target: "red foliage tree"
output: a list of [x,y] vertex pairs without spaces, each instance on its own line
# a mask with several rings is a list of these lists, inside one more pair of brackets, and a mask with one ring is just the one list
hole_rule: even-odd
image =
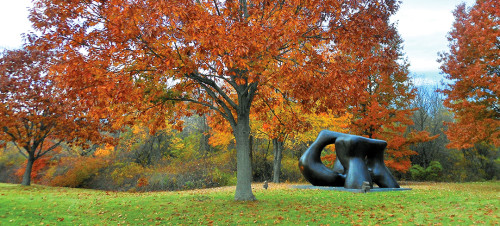
[[0,60],[0,140],[12,142],[23,156],[27,158],[27,163],[22,182],[23,185],[31,185],[31,174],[34,162],[55,149],[61,142],[76,143],[83,143],[87,141],[101,142],[103,138],[99,132],[103,130],[99,118],[92,117],[87,109],[82,106],[77,100],[71,98],[71,90],[61,88],[52,80],[49,61],[52,57],[48,53],[27,48],[19,50],[7,50],[2,53]]
[[459,5],[454,12],[455,20],[453,28],[449,34],[450,52],[440,54],[441,69],[451,82],[442,92],[446,95],[445,106],[450,108],[455,114],[456,122],[450,124],[446,133],[450,141],[449,147],[460,149],[473,147],[477,143],[484,142],[496,146],[500,146],[500,104],[499,100],[500,88],[500,12],[500,2],[495,0],[478,0],[474,6],[468,8],[463,4]]
[[[85,1],[37,0],[30,16],[35,27],[45,38],[46,48],[58,51],[67,64],[62,73],[67,84],[93,94],[97,98],[106,98],[117,93],[126,94],[123,98],[134,98],[147,106],[164,109],[156,110],[150,116],[164,120],[165,106],[172,101],[181,101],[175,107],[175,117],[194,111],[200,114],[213,110],[229,122],[236,141],[237,151],[237,182],[235,200],[255,200],[251,187],[250,134],[249,115],[255,96],[264,91],[261,87],[275,87],[286,92],[304,104],[313,103],[329,94],[328,107],[343,109],[347,98],[355,99],[359,84],[366,75],[357,62],[351,59],[364,58],[366,64],[377,63],[368,54],[374,45],[382,42],[387,35],[389,17],[397,10],[397,2],[393,0],[276,1],[260,0],[203,0],[193,1],[185,0],[153,1],[149,0],[133,1],[124,0],[108,1],[97,0]],[[128,90],[131,86],[142,91],[141,95]]]
[[371,138],[386,140],[388,143],[386,165],[394,170],[402,172],[406,172],[411,166],[410,156],[417,153],[409,149],[409,145],[416,142],[423,142],[436,137],[429,137],[429,133],[412,131],[407,135],[407,126],[413,124],[411,117],[414,110],[410,106],[410,102],[415,96],[415,92],[412,88],[408,73],[408,64],[404,61],[401,46],[402,40],[393,27],[393,35],[387,44],[378,46],[371,51],[374,57],[379,57],[383,59],[377,64],[369,66],[371,70],[368,75],[366,82],[367,86],[360,94],[360,99],[351,109],[353,116],[351,128],[352,132]]

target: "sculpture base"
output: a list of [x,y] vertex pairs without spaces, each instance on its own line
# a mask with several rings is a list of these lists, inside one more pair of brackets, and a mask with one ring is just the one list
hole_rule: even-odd
[[[357,193],[365,193],[365,192],[364,190],[360,189],[349,189],[342,187],[332,187],[324,186],[304,185],[293,185],[292,188],[299,189],[313,189],[328,190],[341,191]],[[397,191],[402,191],[413,190],[410,188],[384,188],[374,187],[366,192],[382,192]]]

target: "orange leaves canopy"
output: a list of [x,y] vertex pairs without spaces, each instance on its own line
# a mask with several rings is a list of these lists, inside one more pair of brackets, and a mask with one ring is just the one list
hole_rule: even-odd
[[478,0],[475,5],[470,8],[466,8],[465,4],[459,5],[455,11],[455,22],[448,38],[450,45],[450,52],[441,54],[442,70],[447,78],[453,82],[443,91],[447,96],[445,105],[453,110],[457,122],[450,125],[447,134],[451,142],[449,146],[453,148],[469,148],[480,142],[486,142],[500,147],[500,104],[499,100],[500,90],[500,13],[500,2],[493,0]]
[[[367,54],[374,45],[385,42],[394,34],[388,27],[388,18],[397,8],[396,1],[286,1],[275,2],[261,0],[251,1],[124,1],[79,1],[37,0],[30,18],[45,37],[45,48],[57,49],[65,62],[65,79],[70,86],[83,88],[97,98],[112,99],[115,104],[140,100],[149,103],[135,106],[144,110],[172,100],[187,101],[198,105],[180,106],[175,110],[181,113],[189,109],[201,114],[208,109],[215,110],[232,123],[236,123],[242,95],[236,93],[246,92],[250,102],[257,93],[273,89],[259,90],[258,86],[267,86],[282,89],[297,99],[306,99],[303,104],[311,104],[320,99],[329,98],[324,105],[341,109],[349,101],[355,99],[357,89],[362,82],[368,67],[381,59]],[[156,112],[155,117],[159,117],[162,112]]]
[[96,142],[101,140],[102,123],[96,118],[89,114],[89,110],[71,96],[71,90],[62,88],[53,80],[49,62],[54,57],[47,53],[30,49],[22,49],[21,50],[7,51],[3,52],[0,61],[0,140],[11,141],[15,143],[19,150],[24,149],[22,153],[36,159],[57,147],[60,142],[65,141],[70,143],[79,141],[83,143],[87,141],[92,141]]
[[353,116],[351,128],[353,133],[372,138],[386,140],[388,144],[386,152],[388,156],[386,163],[387,166],[397,171],[405,172],[411,167],[410,156],[417,153],[409,149],[409,145],[416,142],[421,142],[432,138],[428,136],[430,134],[412,132],[407,134],[407,126],[413,123],[410,117],[415,109],[411,109],[409,105],[415,95],[409,80],[408,64],[404,61],[401,46],[402,41],[394,29],[395,35],[388,41],[388,45],[380,45],[375,47],[371,52],[373,58],[381,58],[378,64],[372,65],[365,83],[366,87],[363,91],[359,93],[359,100],[351,109]]

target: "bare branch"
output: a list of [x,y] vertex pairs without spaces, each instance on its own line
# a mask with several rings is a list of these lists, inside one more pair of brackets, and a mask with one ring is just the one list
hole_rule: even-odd
[[213,0],[216,10],[218,15],[221,16],[221,14],[219,10],[218,5],[216,1],[217,0]]
[[[53,145],[48,149],[40,154],[40,151],[37,153],[39,153],[36,157],[36,158],[40,158],[41,157],[47,153],[51,151],[57,147],[62,143],[62,140],[57,143]],[[40,149],[42,148],[42,145],[40,145]]]
[[27,160],[28,157],[21,149],[17,144],[16,142],[12,142],[15,146],[21,155],[23,155]]
[[[201,76],[200,77],[198,73],[192,73],[188,75],[188,77],[197,81],[198,81],[199,84],[205,84],[213,88],[217,93],[221,95],[226,102],[233,108],[236,109],[237,107],[236,103],[234,103],[234,102],[215,82],[215,81],[205,78]],[[215,98],[216,98],[216,96],[212,96]]]

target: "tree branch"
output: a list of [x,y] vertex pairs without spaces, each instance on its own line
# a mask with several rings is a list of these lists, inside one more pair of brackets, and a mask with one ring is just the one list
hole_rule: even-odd
[[[192,73],[188,75],[188,77],[197,81],[198,81],[199,84],[205,84],[213,88],[217,93],[221,95],[226,102],[233,108],[236,109],[237,107],[236,103],[215,83],[215,81],[205,78],[201,76],[200,77],[198,73]],[[217,99],[219,99],[215,96],[211,96],[213,97]]]
[[[219,99],[216,93],[212,90],[206,84],[200,83],[200,85],[204,88],[208,95],[212,97],[217,103],[217,104],[223,108],[226,113],[222,116],[231,122],[235,122],[236,121],[233,115],[231,110],[226,104],[223,100]],[[233,107],[233,109],[238,109],[235,107]]]
[[40,151],[39,151],[37,156],[36,157],[36,158],[40,158],[41,157],[47,153],[51,151],[57,147],[62,143],[62,140],[59,141],[59,142],[53,145],[48,149],[40,154],[41,148],[42,150],[43,145],[40,145]]
[[11,143],[15,143],[14,144],[18,150],[21,155],[23,155],[27,160],[28,158],[28,157],[20,148],[17,144],[18,143],[14,142]]
[[218,16],[221,16],[221,14],[219,10],[218,5],[216,1],[217,0],[213,0],[215,6]]

